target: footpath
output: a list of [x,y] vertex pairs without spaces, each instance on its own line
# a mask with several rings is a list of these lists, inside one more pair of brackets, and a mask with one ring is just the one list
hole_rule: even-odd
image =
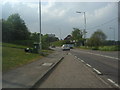
[[[13,70],[11,70],[7,72],[2,74],[2,88],[30,88],[34,87],[34,86],[46,73],[50,71],[50,69],[54,67],[58,62],[62,60],[62,58],[66,55],[65,51],[64,53],[62,53],[59,51],[55,51],[55,52],[51,54],[46,57],[36,61],[20,67]],[[21,58],[22,60],[22,57]]]

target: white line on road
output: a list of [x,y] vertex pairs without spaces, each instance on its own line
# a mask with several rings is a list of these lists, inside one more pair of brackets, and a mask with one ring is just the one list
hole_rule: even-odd
[[98,70],[94,68],[93,69],[98,75],[102,75],[102,73]]
[[105,55],[98,54],[87,52],[88,53],[94,55],[100,56],[108,58],[115,59],[119,60],[119,58],[109,56]]
[[89,67],[93,67],[89,64],[85,64]]
[[74,57],[77,58],[77,56]]
[[113,81],[113,80],[110,79],[106,79],[115,85],[116,86],[120,88],[120,86]]
[[81,52],[90,54],[100,56],[108,58],[120,60],[119,58],[109,56],[100,54],[97,54],[89,52],[81,51]]
[[82,59],[81,62],[84,62]]
[[78,58],[81,62],[85,63],[85,61],[79,58]]

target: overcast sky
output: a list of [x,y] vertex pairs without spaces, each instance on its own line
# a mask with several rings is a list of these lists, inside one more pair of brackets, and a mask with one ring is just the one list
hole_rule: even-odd
[[[90,37],[92,33],[98,29],[101,29],[107,35],[108,39],[114,39],[114,29],[115,31],[115,38],[117,41],[118,35],[118,26],[117,22],[118,18],[118,7],[117,2],[61,2],[45,1],[47,2],[42,2],[41,16],[42,20],[41,19],[42,27],[42,33],[44,34],[48,33],[49,34],[54,34],[58,37],[64,38],[73,31],[73,28],[80,28],[81,30],[84,29],[84,20],[83,13],[76,13],[76,11],[78,11],[85,12],[86,16],[87,24],[87,37]],[[39,11],[38,2],[25,2],[25,0],[21,2],[17,2],[21,0],[5,0],[1,3],[2,7],[2,18],[7,19],[9,15],[10,15],[14,13],[19,13],[21,17],[25,22],[28,28],[31,32],[39,32]],[[112,27],[111,29],[109,28]]]

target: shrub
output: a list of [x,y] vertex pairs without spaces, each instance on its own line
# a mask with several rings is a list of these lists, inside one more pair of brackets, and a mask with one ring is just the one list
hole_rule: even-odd
[[99,50],[104,51],[119,51],[120,50],[120,46],[102,46],[104,47],[99,47]]

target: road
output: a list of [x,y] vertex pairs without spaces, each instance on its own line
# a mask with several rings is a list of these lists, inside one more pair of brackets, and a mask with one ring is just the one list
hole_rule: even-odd
[[[107,81],[108,79],[111,80],[116,83],[115,84],[118,83],[118,52],[104,52],[104,51],[93,51],[93,50],[72,49],[70,51],[66,51],[66,53],[71,53],[71,55],[75,56],[77,58],[84,61],[85,63],[84,64],[89,64],[91,66],[91,68],[93,68],[97,70],[102,73],[102,76],[104,76]],[[66,87],[67,86],[67,87],[73,87],[73,88],[78,87],[79,89],[80,87],[84,87],[85,88],[85,86],[84,83],[88,83],[86,81],[84,81],[85,80],[87,79],[89,83],[89,78],[87,79],[87,76],[85,76],[86,78],[83,78],[84,80],[81,81],[81,80],[78,81],[77,79],[80,79],[83,76],[81,75],[81,71],[77,71],[81,69],[80,65],[79,64],[80,64],[79,62],[75,62],[75,61],[73,61],[72,57],[69,56],[69,58],[66,58],[66,61],[62,61],[62,63],[60,63],[60,65],[57,66],[57,69],[55,69],[55,71],[53,71],[50,75],[50,77],[49,77],[40,85],[40,88],[44,88],[44,87],[47,88],[48,87],[49,88],[49,87],[52,87],[53,88],[53,87],[57,87],[58,89],[59,87]],[[90,88],[90,87],[98,87],[98,86],[101,87],[102,86],[102,87],[106,87],[100,84],[100,85],[97,86],[95,83],[94,85],[96,85],[96,86],[92,86],[93,84],[91,85],[90,84],[86,84],[88,88],[89,87]],[[61,48],[55,48],[54,50],[61,51],[61,54],[63,51],[61,50]],[[91,81],[93,80],[94,82],[99,82],[97,81],[96,80],[94,81],[94,79],[91,79]],[[82,82],[83,81],[83,83],[82,84],[80,84],[80,82]],[[70,66],[67,66],[68,63]],[[74,77],[74,79],[70,77]],[[78,74],[79,76],[77,76]],[[68,79],[66,80],[66,78]],[[92,77],[92,76],[89,76]],[[68,71],[66,72],[66,71]],[[70,73],[70,72],[72,72]],[[73,81],[71,82],[71,81]],[[63,83],[63,82],[65,82]],[[77,83],[79,83],[77,84]],[[97,83],[97,84],[99,84]],[[82,85],[80,86],[80,85]],[[65,51],[64,51],[65,52]],[[76,63],[76,64],[75,64]],[[62,73],[62,74],[61,74]],[[85,74],[86,75],[86,74]],[[79,82],[80,81],[80,82]],[[69,83],[69,84],[68,84]]]
[[100,51],[86,50],[78,49],[80,50],[76,49],[71,50],[70,52],[79,58],[83,60],[88,64],[92,66],[94,68],[101,72],[106,78],[110,79],[115,82],[118,83],[118,52],[108,52]]
[[46,77],[44,81],[42,81],[42,82],[39,86],[39,88],[110,88],[112,87],[108,84],[107,84],[101,80],[97,75],[96,77],[96,74],[91,71],[90,68],[87,67],[81,62],[76,58],[75,57],[75,56],[70,53],[67,53],[69,54],[64,57],[64,58],[59,64],[51,73],[47,78]]

